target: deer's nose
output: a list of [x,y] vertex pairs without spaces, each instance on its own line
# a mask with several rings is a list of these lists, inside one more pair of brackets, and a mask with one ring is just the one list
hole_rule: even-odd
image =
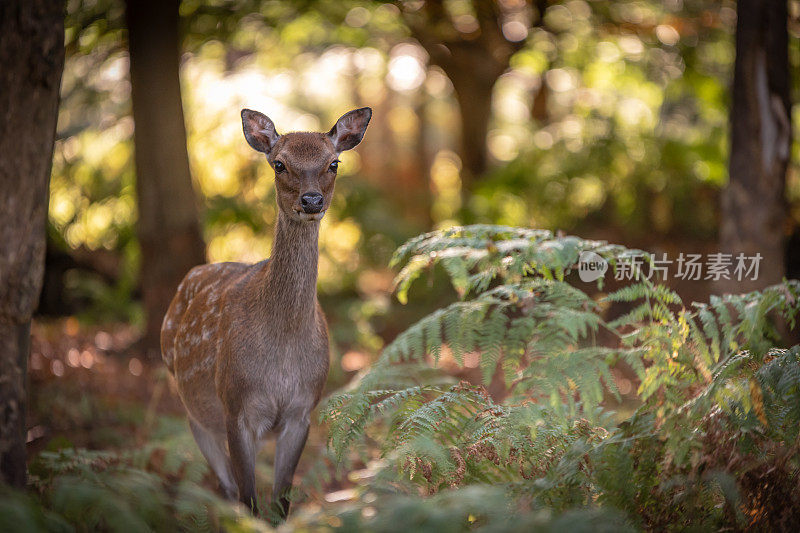
[[319,213],[322,209],[324,201],[322,194],[318,193],[306,193],[301,196],[301,204],[302,208],[305,213],[312,214]]

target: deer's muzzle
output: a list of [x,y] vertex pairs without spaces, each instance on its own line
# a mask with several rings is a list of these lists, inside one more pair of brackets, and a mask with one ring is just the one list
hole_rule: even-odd
[[307,193],[302,195],[301,200],[301,206],[304,212],[308,214],[316,214],[323,210],[324,199],[321,193]]

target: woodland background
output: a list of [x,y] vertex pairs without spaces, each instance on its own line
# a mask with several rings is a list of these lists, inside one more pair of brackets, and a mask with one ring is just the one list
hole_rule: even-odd
[[[707,301],[711,295],[765,288],[800,273],[800,176],[797,120],[800,2],[744,0],[568,0],[411,0],[407,1],[129,0],[37,0],[0,6],[0,80],[3,84],[0,178],[5,197],[0,234],[3,373],[15,382],[4,391],[5,406],[23,406],[25,366],[30,380],[27,411],[9,408],[2,436],[3,474],[13,484],[24,484],[24,465],[12,442],[21,427],[34,486],[44,487],[72,448],[79,464],[125,460],[160,479],[189,479],[210,490],[214,486],[181,419],[181,409],[160,362],[158,340],[161,318],[181,278],[191,266],[208,261],[256,261],[269,256],[276,211],[272,171],[244,142],[238,111],[245,106],[269,114],[279,131],[326,130],[348,109],[370,105],[375,115],[360,148],[343,154],[334,202],[322,224],[319,293],[332,333],[331,393],[369,369],[385,346],[421,317],[461,296],[440,271],[413,287],[406,306],[393,297],[395,270],[389,266],[394,250],[414,235],[464,224],[493,224],[544,229],[666,254],[740,251],[763,254],[761,277],[756,283],[667,282],[685,302]],[[305,496],[299,512],[303,517],[356,498],[359,480],[373,477],[379,453],[346,471],[326,450],[324,428],[313,436],[302,462]],[[605,398],[607,407],[629,414],[641,404],[639,375],[622,364],[612,369],[620,395]],[[480,361],[475,357],[443,362],[447,374],[480,384]],[[503,384],[486,383],[495,399],[503,398]],[[26,331],[34,315],[29,361]],[[271,461],[260,465],[265,486]]]

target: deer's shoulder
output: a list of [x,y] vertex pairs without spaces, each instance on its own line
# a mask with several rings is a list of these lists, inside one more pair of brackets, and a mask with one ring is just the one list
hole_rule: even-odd
[[210,263],[196,266],[187,273],[178,289],[190,293],[196,293],[212,285],[218,285],[227,283],[247,272],[253,265],[237,262],[222,262],[218,263]]

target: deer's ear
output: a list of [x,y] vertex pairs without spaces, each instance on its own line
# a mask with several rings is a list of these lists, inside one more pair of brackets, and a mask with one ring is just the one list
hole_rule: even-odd
[[342,116],[331,129],[328,134],[332,141],[337,152],[340,152],[351,149],[358,145],[362,140],[373,112],[369,106],[351,111]]
[[247,109],[243,109],[241,113],[244,135],[249,145],[256,150],[268,154],[274,146],[280,136],[276,131],[273,122],[265,115],[259,112]]

